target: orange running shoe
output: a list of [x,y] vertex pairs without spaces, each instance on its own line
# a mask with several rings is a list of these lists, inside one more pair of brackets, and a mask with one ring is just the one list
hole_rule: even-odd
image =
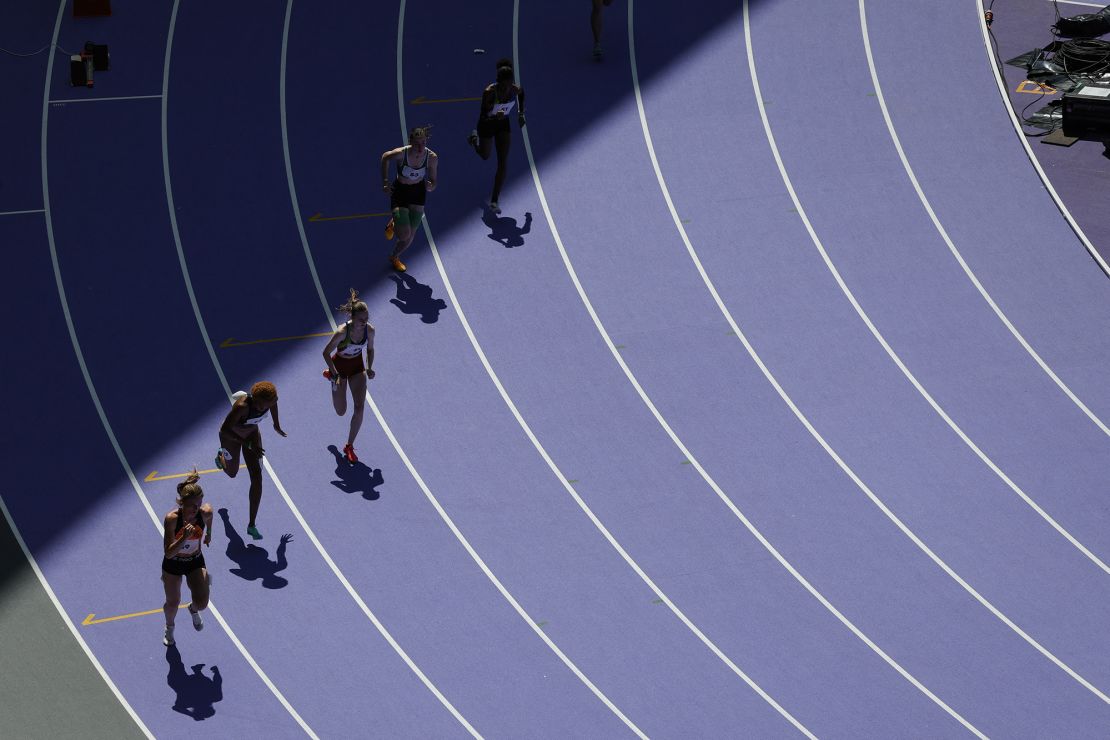
[[399,272],[406,272],[406,265],[402,262],[401,262],[397,256],[392,256],[390,259],[393,268]]
[[393,218],[390,219],[385,227],[384,232],[385,238],[388,240],[392,240],[394,237],[395,224]]
[[348,462],[352,465],[358,462],[358,458],[352,445],[349,443],[345,445],[343,452]]

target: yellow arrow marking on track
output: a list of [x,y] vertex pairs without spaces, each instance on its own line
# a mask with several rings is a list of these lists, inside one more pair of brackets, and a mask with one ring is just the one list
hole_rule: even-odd
[[308,219],[311,222],[335,221],[350,220],[377,217],[390,216],[390,212],[375,213],[359,214],[340,216],[324,217],[320,211]]
[[[184,473],[158,476],[158,471],[153,471],[144,478],[144,482],[153,482],[187,477],[193,473]],[[218,469],[209,469],[197,471],[198,474],[208,474],[222,472]]]
[[1056,93],[1057,89],[1045,84],[1036,82],[1030,80],[1026,80],[1019,84],[1015,91],[1019,93],[1042,94],[1052,95]]
[[413,105],[440,103],[475,102],[481,100],[481,97],[453,98],[447,99],[426,99],[423,95],[408,102]]
[[239,341],[233,338],[226,338],[218,347],[225,348],[257,344],[279,342],[330,336],[334,332],[328,331],[303,335],[274,338],[243,341]]
[[[86,626],[131,618],[151,615],[164,612],[162,608],[158,609],[98,619],[94,619],[95,614],[90,613],[82,622],[82,626]],[[192,603],[190,602],[180,604],[179,608],[186,608]]]

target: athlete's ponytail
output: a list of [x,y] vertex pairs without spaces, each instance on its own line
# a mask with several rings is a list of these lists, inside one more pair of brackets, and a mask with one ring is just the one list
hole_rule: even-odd
[[360,312],[368,312],[368,305],[358,297],[358,291],[351,287],[348,301],[336,308],[336,310],[350,315]]
[[186,502],[204,494],[199,482],[199,474],[195,466],[193,470],[176,488],[178,505],[182,505]]

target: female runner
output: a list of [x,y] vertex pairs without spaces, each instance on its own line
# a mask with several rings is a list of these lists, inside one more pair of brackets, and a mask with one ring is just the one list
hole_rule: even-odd
[[262,488],[261,460],[264,454],[259,424],[272,414],[273,429],[283,437],[288,436],[280,427],[277,390],[271,382],[261,381],[252,386],[249,394],[240,391],[233,395],[232,407],[220,428],[219,435],[221,446],[216,455],[216,466],[233,479],[239,470],[241,452],[250,476],[248,533],[256,540],[263,537],[256,526],[256,518],[261,498]]
[[[332,382],[332,401],[336,413],[341,416],[346,413],[346,391],[349,386],[353,407],[347,444],[343,448],[344,456],[351,465],[359,462],[353,444],[362,423],[367,385],[367,380],[375,377],[373,367],[375,330],[368,320],[368,305],[358,298],[358,292],[351,288],[349,300],[337,309],[349,315],[350,319],[337,329],[324,349],[322,354],[328,367],[322,374]],[[364,350],[366,355],[365,365],[363,359]]]
[[164,554],[161,578],[164,584],[165,600],[163,609],[166,621],[163,642],[167,647],[174,645],[174,630],[175,618],[180,605],[182,577],[186,578],[191,595],[189,610],[194,628],[198,631],[204,628],[200,612],[207,608],[210,592],[208,576],[201,546],[202,535],[205,546],[211,546],[212,507],[203,501],[203,489],[198,485],[199,475],[195,469],[177,488],[177,509],[171,511],[164,517]]

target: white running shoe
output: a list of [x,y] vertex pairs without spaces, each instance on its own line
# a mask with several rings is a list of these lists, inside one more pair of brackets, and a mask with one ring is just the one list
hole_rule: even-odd
[[231,399],[232,403],[241,398],[248,396],[248,392],[240,390],[232,394]]
[[501,210],[497,201],[490,200],[487,204],[492,213],[496,215],[501,215]]
[[190,612],[193,626],[196,631],[200,631],[204,628],[204,623],[200,613],[199,612],[195,612],[190,609]]
[[175,645],[174,634],[174,626],[166,626],[164,632],[163,645],[167,647]]

